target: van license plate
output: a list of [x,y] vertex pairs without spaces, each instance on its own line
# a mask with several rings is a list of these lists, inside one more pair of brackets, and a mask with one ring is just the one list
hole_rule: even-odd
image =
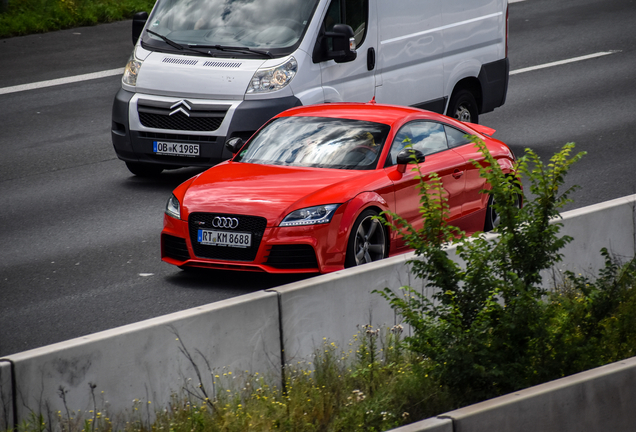
[[189,144],[177,143],[163,142],[153,141],[153,153],[160,155],[187,156],[199,156],[199,144]]
[[251,233],[205,230],[198,230],[198,242],[201,244],[215,246],[221,246],[243,248],[247,248],[251,246]]

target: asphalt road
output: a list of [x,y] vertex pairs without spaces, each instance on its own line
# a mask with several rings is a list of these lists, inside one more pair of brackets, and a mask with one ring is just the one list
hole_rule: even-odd
[[[186,169],[164,173],[158,181],[134,178],[114,155],[110,138],[110,110],[121,77],[114,76],[3,94],[5,88],[124,67],[132,49],[130,21],[45,34],[0,40],[0,246],[0,356],[22,351],[297,280],[301,277],[221,272],[186,273],[159,260],[159,239],[164,205],[172,189],[198,171]],[[510,4],[509,54],[512,71],[601,52],[613,52],[609,55],[512,74],[506,105],[481,117],[480,122],[498,130],[496,137],[508,143],[518,155],[530,147],[545,159],[570,141],[589,154],[573,168],[566,184],[580,186],[569,209],[636,193],[636,84],[636,0],[527,0]]]

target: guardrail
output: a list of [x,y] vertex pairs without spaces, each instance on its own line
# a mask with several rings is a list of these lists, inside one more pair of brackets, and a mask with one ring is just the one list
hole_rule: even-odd
[[[67,409],[90,411],[95,397],[112,419],[133,411],[133,400],[149,420],[155,409],[168,404],[172,395],[187,387],[213,389],[213,375],[227,371],[237,375],[246,371],[279,375],[282,364],[310,358],[325,337],[343,347],[362,325],[392,326],[398,319],[385,300],[371,292],[376,289],[423,283],[411,277],[407,262],[415,256],[411,253],[362,266],[160,317],[13,355],[0,359],[0,427],[11,427],[28,418],[31,412],[48,414]],[[579,416],[578,410],[585,410],[587,422],[604,427],[586,426],[585,430],[605,430],[606,424],[618,424],[621,417],[632,419],[636,410],[624,413],[625,401],[635,401],[636,360],[629,360],[523,391],[519,393],[479,404],[408,426],[400,431],[438,431],[483,430],[478,427],[507,430],[508,416],[525,417],[529,428],[536,424],[536,418],[546,418],[544,431],[561,416]],[[571,235],[575,240],[564,249],[564,261],[543,279],[556,282],[563,270],[594,273],[604,265],[599,249],[606,247],[617,256],[632,257],[636,250],[634,214],[636,194],[563,214],[563,234]],[[620,403],[609,403],[612,389],[620,393]],[[516,424],[514,430],[528,430]],[[542,400],[553,401],[546,405]]]

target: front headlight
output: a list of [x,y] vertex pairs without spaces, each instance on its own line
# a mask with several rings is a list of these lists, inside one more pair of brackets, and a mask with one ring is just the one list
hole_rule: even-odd
[[317,224],[325,224],[330,222],[336,210],[340,204],[332,204],[328,205],[324,205],[306,208],[295,211],[286,216],[280,225],[281,227],[288,226],[314,225]]
[[298,68],[298,64],[294,57],[290,57],[286,62],[278,66],[270,68],[263,68],[256,71],[246,91],[247,94],[262,93],[280,90],[289,84],[297,72]]
[[176,219],[180,219],[180,204],[177,198],[173,195],[172,194],[166,205],[165,213],[170,216]]
[[127,85],[136,86],[137,77],[142,64],[144,62],[136,57],[134,51],[130,58],[127,64],[122,78],[122,82]]

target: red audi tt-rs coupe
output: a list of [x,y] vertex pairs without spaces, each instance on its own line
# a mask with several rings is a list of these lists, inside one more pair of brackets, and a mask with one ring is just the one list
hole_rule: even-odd
[[315,105],[290,109],[273,118],[245,143],[238,138],[229,140],[226,146],[234,154],[232,158],[188,180],[175,189],[166,206],[161,242],[161,260],[183,268],[194,267],[286,273],[292,272],[325,273],[366,263],[409,251],[408,246],[399,234],[380,223],[374,216],[386,210],[396,213],[418,228],[422,226],[419,208],[418,173],[411,164],[418,163],[421,174],[437,173],[441,178],[450,209],[449,222],[469,233],[488,229],[496,224],[496,214],[489,206],[489,195],[481,191],[488,186],[470,160],[483,160],[482,154],[466,136],[475,135],[482,139],[505,172],[513,172],[514,155],[505,144],[491,137],[495,130],[479,125],[463,123],[442,115],[413,108],[383,105],[370,102]]

